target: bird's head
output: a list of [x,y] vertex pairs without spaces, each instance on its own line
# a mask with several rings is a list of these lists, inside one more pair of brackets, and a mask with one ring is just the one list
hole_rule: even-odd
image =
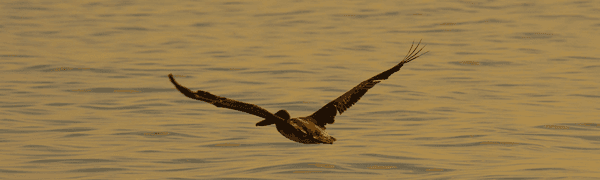
[[287,111],[282,109],[283,110],[279,110],[276,114],[275,112],[275,115],[285,120],[290,119],[290,116],[288,112]]

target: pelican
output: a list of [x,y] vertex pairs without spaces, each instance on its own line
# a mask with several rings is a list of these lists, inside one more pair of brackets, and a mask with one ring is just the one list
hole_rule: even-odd
[[275,124],[277,130],[285,137],[293,141],[306,144],[332,144],[336,139],[328,134],[325,130],[325,125],[334,123],[337,111],[340,115],[353,105],[371,88],[382,80],[386,80],[389,76],[398,71],[405,64],[427,53],[427,52],[418,55],[425,46],[415,53],[421,41],[417,45],[413,50],[414,40],[412,45],[404,59],[392,68],[362,82],[350,90],[322,107],[311,115],[304,117],[290,118],[289,113],[285,110],[280,110],[274,114],[259,106],[219,96],[200,90],[194,92],[175,81],[172,74],[168,75],[169,79],[182,94],[190,98],[206,102],[218,107],[236,110],[258,116],[265,119],[255,124],[258,126],[265,126]]

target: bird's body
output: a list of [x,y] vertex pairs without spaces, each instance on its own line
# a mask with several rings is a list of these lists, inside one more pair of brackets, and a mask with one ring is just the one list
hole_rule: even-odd
[[390,69],[362,82],[352,89],[336,99],[327,104],[311,115],[304,117],[290,118],[289,113],[285,110],[281,110],[274,114],[256,105],[242,102],[214,95],[208,92],[199,90],[195,92],[177,83],[174,79],[172,74],[168,74],[171,81],[181,93],[190,98],[200,100],[214,105],[218,107],[227,108],[245,112],[254,115],[265,118],[265,120],[258,122],[255,126],[265,126],[274,124],[279,132],[288,139],[301,143],[308,144],[316,144],[321,143],[328,144],[332,144],[336,139],[328,134],[325,130],[325,125],[334,123],[337,112],[342,113],[354,104],[371,88],[382,80],[386,79],[392,74],[396,72],[406,63],[418,58],[421,55],[417,55],[423,48],[414,54],[420,43],[416,47],[413,51],[412,46],[404,60]]
[[282,135],[291,140],[302,143],[307,144],[316,144],[321,143],[328,144],[332,144],[336,139],[328,134],[325,130],[325,128],[319,126],[314,123],[314,119],[310,117],[300,117],[288,119],[283,122],[275,123],[277,129]]

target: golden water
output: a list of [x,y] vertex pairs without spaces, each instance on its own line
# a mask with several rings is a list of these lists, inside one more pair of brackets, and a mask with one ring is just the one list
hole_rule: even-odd
[[[600,52],[600,1],[346,1],[73,1],[6,1],[0,2],[0,163],[0,179],[332,179],[600,179]],[[173,88],[167,77],[170,72],[183,85],[233,99],[256,104],[272,112],[285,108],[294,117],[309,115],[359,83],[393,66],[403,58],[413,41],[421,40],[429,53],[405,65],[401,70],[373,88],[355,105],[327,126],[327,132],[339,140],[332,145],[309,145],[293,142],[280,135],[273,126],[254,127],[262,118],[187,98]]]

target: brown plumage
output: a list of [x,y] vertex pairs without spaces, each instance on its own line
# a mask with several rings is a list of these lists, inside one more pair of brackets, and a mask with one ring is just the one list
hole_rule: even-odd
[[383,80],[388,79],[390,75],[400,70],[403,65],[419,57],[427,52],[418,55],[424,47],[415,53],[420,43],[413,49],[411,48],[403,60],[392,68],[362,82],[350,90],[334,100],[330,102],[311,115],[306,117],[290,118],[289,113],[285,110],[281,110],[274,114],[256,105],[242,102],[215,95],[205,91],[200,90],[194,92],[176,82],[171,73],[169,76],[170,80],[181,93],[190,98],[200,100],[214,105],[217,107],[233,109],[255,115],[266,119],[259,122],[255,126],[263,126],[275,124],[278,131],[284,136],[291,140],[302,143],[309,144],[323,143],[328,144],[332,144],[336,139],[328,134],[325,130],[325,125],[334,123],[334,119],[337,113],[341,114],[353,105],[371,88]]

